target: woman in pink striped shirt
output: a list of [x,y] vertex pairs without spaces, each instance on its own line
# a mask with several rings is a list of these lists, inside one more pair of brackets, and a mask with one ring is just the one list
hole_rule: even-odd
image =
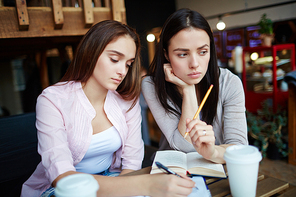
[[99,184],[98,196],[134,196],[138,195],[161,196],[187,196],[191,192],[194,182],[187,178],[178,178],[177,176],[160,174],[156,175],[122,176],[121,175],[140,169],[144,153],[144,147],[141,135],[141,109],[139,104],[140,86],[140,40],[134,29],[115,21],[103,21],[93,26],[81,40],[71,65],[60,82],[45,89],[38,98],[36,108],[36,125],[38,132],[38,151],[43,158],[30,178],[23,184],[22,197],[47,196],[54,196],[54,188],[59,180],[66,176],[78,173],[85,173],[92,174]]

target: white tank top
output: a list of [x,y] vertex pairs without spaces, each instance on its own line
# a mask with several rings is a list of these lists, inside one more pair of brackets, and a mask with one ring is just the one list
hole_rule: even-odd
[[95,174],[99,173],[109,168],[111,165],[114,152],[115,152],[120,148],[122,144],[120,136],[118,132],[114,126],[113,126],[108,129],[99,133],[93,135],[92,138],[90,145],[84,157],[75,167],[77,172],[82,172],[86,173]]

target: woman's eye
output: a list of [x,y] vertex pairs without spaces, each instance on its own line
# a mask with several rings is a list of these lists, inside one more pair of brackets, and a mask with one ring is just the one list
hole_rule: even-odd
[[201,51],[200,54],[203,55],[207,54],[209,52],[207,51]]
[[185,54],[178,54],[179,57],[184,57],[188,54],[183,53]]
[[112,58],[109,59],[114,63],[117,63],[119,61]]

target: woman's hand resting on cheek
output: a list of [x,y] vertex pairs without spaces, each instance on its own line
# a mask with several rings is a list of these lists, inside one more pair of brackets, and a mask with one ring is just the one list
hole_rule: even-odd
[[164,66],[165,80],[168,82],[170,82],[174,84],[183,89],[184,88],[189,85],[183,81],[178,77],[174,74],[172,67],[170,63],[168,63],[164,64]]
[[208,125],[204,122],[198,119],[190,120],[192,119],[186,119],[186,125],[193,145],[198,153],[202,155],[205,159],[211,160],[214,156],[215,152],[215,138],[213,129],[211,125]]

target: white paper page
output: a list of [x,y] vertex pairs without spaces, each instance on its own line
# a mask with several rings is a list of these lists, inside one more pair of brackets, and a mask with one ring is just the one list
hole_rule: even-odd
[[220,171],[224,172],[224,169],[222,165],[221,164],[217,164],[212,162],[205,159],[199,154],[197,152],[187,153],[187,161],[188,169],[192,168],[197,166],[206,168],[211,169],[216,171]]
[[191,179],[195,182],[195,186],[198,188],[194,188],[193,187],[192,192],[188,197],[211,197],[211,194],[206,185],[203,177],[199,176],[195,176]]
[[[186,155],[182,152],[170,150],[165,150],[167,151],[158,151],[155,157],[154,161],[156,161],[157,161],[168,167],[173,166],[179,166],[185,169],[187,169],[186,160]],[[152,166],[152,168],[157,168],[155,162],[154,162]]]

